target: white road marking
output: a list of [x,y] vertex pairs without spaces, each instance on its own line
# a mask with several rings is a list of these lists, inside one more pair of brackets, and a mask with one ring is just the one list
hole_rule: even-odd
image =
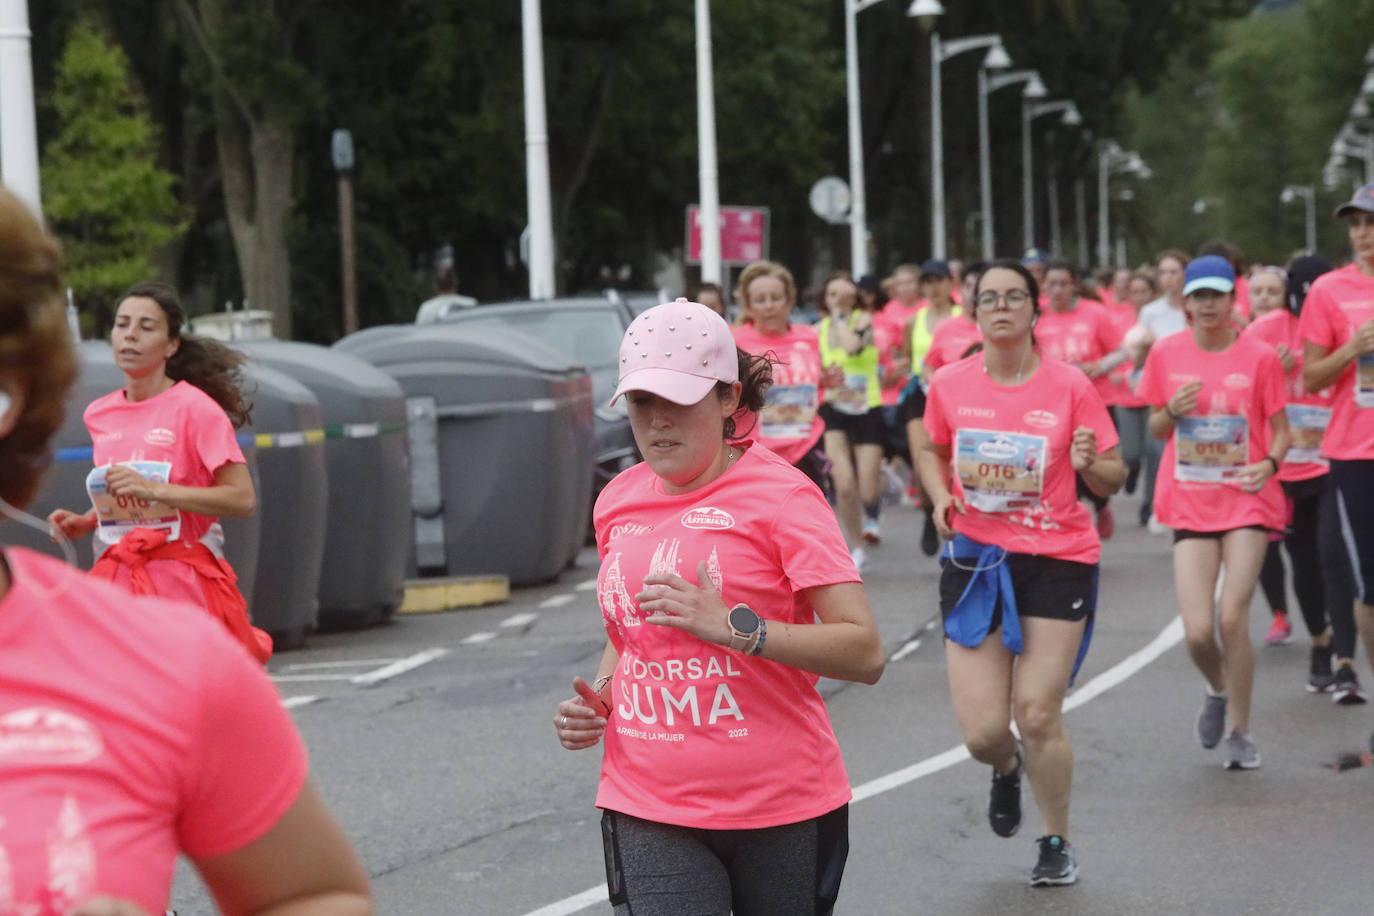
[[393,658],[345,660],[304,663],[294,663],[284,666],[283,671],[294,671],[352,667],[371,667],[388,664],[397,660]]
[[514,615],[502,621],[500,625],[505,628],[509,628],[522,627],[535,621],[540,617],[536,612],[526,612]]
[[559,607],[570,603],[577,599],[575,594],[559,594],[546,599],[540,602],[538,606],[544,609]]
[[351,679],[352,683],[359,686],[371,686],[417,668],[423,665],[449,654],[450,649],[436,647],[424,650],[406,658],[401,659],[379,669],[356,676]]
[[301,695],[283,698],[282,703],[285,708],[290,709],[301,707],[316,702],[320,697],[312,695]]
[[271,676],[271,680],[275,683],[319,682],[330,681],[351,681],[355,675],[345,674],[277,674]]
[[[1084,704],[1121,683],[1183,640],[1183,628],[1181,618],[1176,617],[1146,646],[1091,680],[1065,700],[1063,708],[1066,712]],[[870,781],[854,788],[852,804],[870,798],[945,769],[970,758],[970,754],[962,744],[907,767]],[[602,884],[531,912],[525,916],[566,916],[605,902],[607,889]]]
[[575,591],[588,591],[595,590],[597,586],[597,579],[593,578],[582,582],[575,586]]
[[913,638],[900,647],[889,659],[890,662],[897,662],[915,652],[920,646],[922,641],[918,638]]
[[473,645],[483,643],[497,638],[498,634],[491,632],[477,632],[461,640],[460,644],[465,645]]

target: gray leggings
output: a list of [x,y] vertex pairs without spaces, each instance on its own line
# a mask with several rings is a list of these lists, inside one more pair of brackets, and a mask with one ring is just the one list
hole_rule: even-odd
[[676,826],[645,820],[609,810],[603,812],[602,829],[609,895],[617,916],[743,916],[828,916],[833,910],[848,853],[848,806],[800,823],[758,829],[716,830]]

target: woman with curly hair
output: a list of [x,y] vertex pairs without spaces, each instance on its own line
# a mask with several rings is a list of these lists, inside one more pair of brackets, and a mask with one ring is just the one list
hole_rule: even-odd
[[165,283],[145,282],[133,286],[119,299],[111,341],[116,364],[125,374],[125,387],[91,402],[82,417],[92,438],[95,468],[86,480],[92,508],[82,513],[59,508],[48,516],[54,538],[74,539],[96,532],[100,556],[92,572],[139,592],[198,604],[222,621],[253,656],[264,663],[271,654],[271,637],[251,626],[234,572],[224,558],[218,517],[250,517],[256,509],[256,495],[246,460],[235,438],[235,428],[248,424],[251,408],[241,389],[242,355],[217,343],[183,333],[185,315],[175,289]]

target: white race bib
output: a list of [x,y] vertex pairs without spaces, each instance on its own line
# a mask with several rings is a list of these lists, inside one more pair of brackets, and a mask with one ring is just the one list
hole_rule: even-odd
[[797,384],[793,385],[775,385],[769,388],[766,395],[766,402],[760,414],[760,432],[763,437],[777,439],[797,439],[806,437],[810,432],[817,409],[818,389],[816,385]]
[[1242,467],[1249,463],[1248,423],[1243,416],[1210,415],[1201,417],[1186,416],[1178,418],[1175,433],[1175,479],[1181,481],[1211,483],[1220,483],[1234,478]]
[[[181,522],[178,510],[163,503],[137,499],[126,496],[113,497],[106,490],[106,476],[110,466],[95,467],[87,476],[86,485],[92,504],[97,512],[98,523],[96,532],[99,539],[108,544],[117,543],[125,534],[137,527],[167,531],[169,542],[179,538]],[[155,461],[120,462],[152,482],[169,482],[172,463]]]
[[984,512],[1009,512],[1027,509],[1039,504],[1043,490],[1044,466],[1047,450],[1047,441],[1044,437],[1010,432],[969,429],[959,429],[956,433],[955,470],[963,487],[965,504]]
[[1287,404],[1285,409],[1293,439],[1290,447],[1284,459],[1284,463],[1303,463],[1324,462],[1320,454],[1323,438],[1332,416],[1332,408],[1314,405]]
[[1374,353],[1357,357],[1355,397],[1356,405],[1362,408],[1374,408]]

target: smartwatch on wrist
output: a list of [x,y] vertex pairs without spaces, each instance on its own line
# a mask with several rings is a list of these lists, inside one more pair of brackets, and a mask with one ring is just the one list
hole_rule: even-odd
[[729,611],[726,619],[732,633],[727,647],[733,650],[747,652],[755,648],[762,625],[762,621],[758,614],[744,604],[738,604]]

